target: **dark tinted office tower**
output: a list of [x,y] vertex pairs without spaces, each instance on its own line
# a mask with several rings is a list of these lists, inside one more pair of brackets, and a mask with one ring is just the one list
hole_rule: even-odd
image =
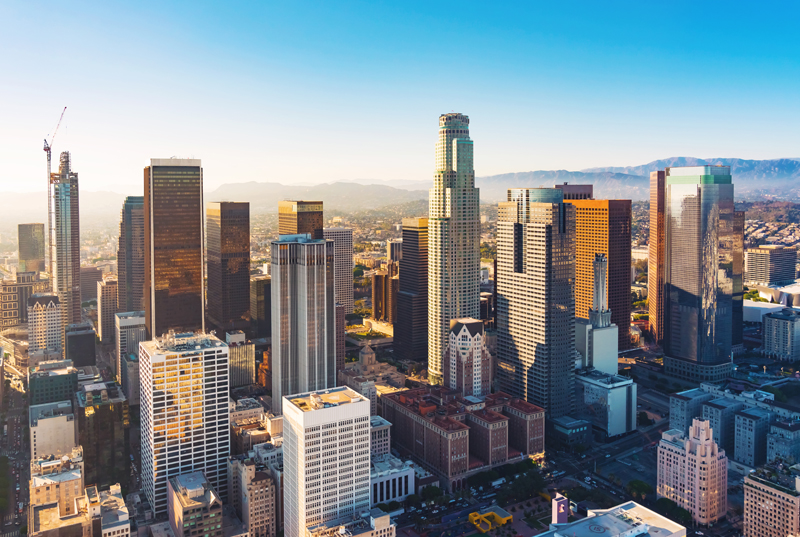
[[117,253],[118,293],[118,303],[119,311],[124,312],[139,311],[143,309],[145,248],[144,233],[144,198],[140,196],[128,196],[125,200],[121,211],[119,240]]
[[221,332],[227,332],[248,329],[250,322],[250,223],[249,202],[214,202],[208,204],[206,209],[208,318],[210,325]]
[[318,201],[285,200],[279,202],[279,235],[310,234],[313,239],[323,239],[323,201]]
[[171,329],[177,332],[204,331],[204,269],[203,256],[204,236],[202,177],[201,161],[197,159],[151,159],[151,165],[144,169],[145,261],[145,313],[148,337],[159,337]]
[[733,305],[732,314],[733,321],[732,330],[732,353],[743,352],[743,298],[744,292],[743,288],[745,261],[744,260],[744,245],[745,211],[734,211],[733,250],[733,286],[732,301]]
[[63,319],[62,326],[80,322],[81,318],[80,234],[79,201],[78,174],[71,171],[70,153],[61,152],[59,172],[51,173],[50,186],[49,242],[50,274],[52,289],[59,297],[62,309]]
[[650,175],[649,239],[648,244],[648,293],[649,331],[655,342],[660,344],[663,340],[664,334],[664,326],[665,284],[664,280],[665,254],[665,171],[652,171]]
[[97,290],[97,283],[103,281],[103,271],[97,267],[87,267],[85,266],[80,268],[81,294],[81,300],[85,302],[98,299]]
[[66,326],[65,332],[65,359],[71,360],[75,367],[93,366],[96,365],[95,341],[96,334],[90,323],[79,323]]
[[741,279],[741,263],[736,263],[734,258],[735,246],[734,188],[728,166],[668,167],[665,172],[665,276],[664,363],[666,372],[672,376],[693,381],[715,381],[725,379],[731,372],[731,356],[734,282]]
[[397,299],[397,320],[394,326],[394,342],[398,356],[402,359],[425,361],[427,357],[428,343],[427,293],[428,289],[428,218],[404,218],[402,222],[403,250],[403,257],[400,261],[399,280]]
[[559,185],[558,184],[553,187],[562,190],[564,196],[564,200],[576,200],[593,199],[593,185],[569,184],[565,182]]
[[263,338],[271,336],[271,277],[268,275],[255,275],[250,277],[250,309],[251,325],[250,329],[253,338]]
[[19,268],[18,272],[45,272],[45,227],[43,223],[18,224],[19,264]]

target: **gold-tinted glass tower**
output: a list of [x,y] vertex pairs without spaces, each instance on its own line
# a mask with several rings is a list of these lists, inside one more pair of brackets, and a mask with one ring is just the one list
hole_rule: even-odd
[[279,202],[278,210],[279,212],[279,235],[310,234],[312,239],[323,239],[323,201],[284,200]]

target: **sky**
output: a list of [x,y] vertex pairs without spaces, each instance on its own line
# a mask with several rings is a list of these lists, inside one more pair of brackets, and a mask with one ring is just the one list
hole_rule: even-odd
[[247,181],[311,184],[359,179],[386,182],[432,180],[438,115],[453,111],[469,114],[477,176],[536,170],[638,165],[666,157],[800,158],[800,42],[796,31],[800,2],[698,2],[413,2],[322,2],[153,2],[4,0],[0,7],[0,191],[45,191],[46,164],[42,140],[51,136],[63,107],[68,108],[53,144],[54,155],[69,149],[82,189],[142,195],[142,169],[153,159],[174,156],[202,158],[206,189]]

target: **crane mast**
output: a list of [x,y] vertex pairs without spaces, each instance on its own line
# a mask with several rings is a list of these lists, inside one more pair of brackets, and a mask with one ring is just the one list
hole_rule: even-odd
[[51,288],[54,292],[53,284],[54,280],[53,269],[53,233],[52,228],[53,224],[52,211],[52,195],[50,191],[51,179],[51,154],[52,144],[54,140],[64,116],[67,107],[65,105],[49,143],[46,138],[44,141],[44,151],[46,152],[47,166],[47,186],[48,208],[48,226],[47,235],[48,249],[47,253],[48,261],[47,265]]

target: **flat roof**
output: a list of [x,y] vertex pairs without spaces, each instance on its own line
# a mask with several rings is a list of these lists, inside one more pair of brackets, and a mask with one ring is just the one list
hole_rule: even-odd
[[590,516],[571,523],[557,525],[556,529],[539,535],[549,537],[559,536],[578,537],[595,537],[600,534],[609,537],[647,535],[654,537],[681,537],[686,535],[686,528],[634,502],[629,502],[606,510],[589,510]]
[[350,388],[345,386],[321,391],[310,392],[302,394],[294,395],[285,397],[289,402],[305,412],[340,406],[361,400],[368,400]]

